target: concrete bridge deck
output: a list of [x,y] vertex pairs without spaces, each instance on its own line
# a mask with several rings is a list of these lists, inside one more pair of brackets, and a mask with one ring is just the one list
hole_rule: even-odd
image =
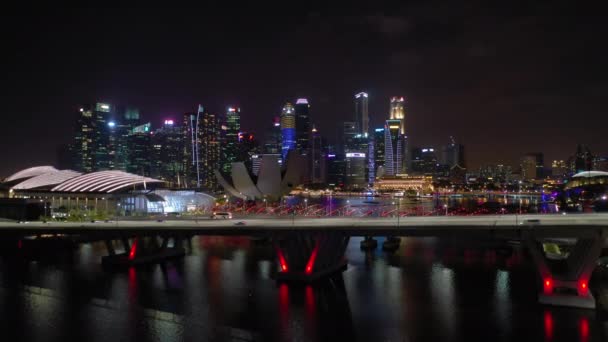
[[[595,234],[599,230],[608,230],[608,214],[594,214],[542,215],[499,215],[477,216],[435,216],[413,217],[389,218],[340,217],[322,218],[304,217],[286,218],[252,216],[229,220],[193,219],[153,220],[128,220],[104,222],[31,222],[27,223],[7,222],[0,222],[0,236],[18,236],[42,234],[103,234],[110,235],[114,233],[129,234],[141,234],[184,233],[190,235],[255,235],[278,234],[295,231],[310,232],[340,232],[350,236],[411,236],[478,235],[503,236],[509,238],[518,238],[522,231],[534,230],[535,236],[583,237],[589,232]],[[245,224],[238,225],[239,221]]]

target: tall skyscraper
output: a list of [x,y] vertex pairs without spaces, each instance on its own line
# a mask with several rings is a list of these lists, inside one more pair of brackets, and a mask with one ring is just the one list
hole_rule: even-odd
[[198,186],[202,186],[210,190],[217,190],[218,184],[214,171],[220,169],[221,140],[220,123],[218,116],[209,112],[199,105],[199,131],[200,135],[199,140],[200,144],[199,149],[199,173]]
[[237,161],[240,126],[240,108],[230,106],[227,110],[224,121],[221,126],[222,140],[222,147],[221,168],[224,173],[229,174],[231,170],[232,163]]
[[295,111],[293,106],[291,103],[287,102],[282,110],[280,123],[282,136],[282,150],[281,152],[283,160],[286,160],[288,151],[296,148],[296,124]]
[[182,172],[183,148],[183,142],[182,129],[171,119],[166,119],[163,126],[155,131],[152,137],[152,150],[154,157],[152,161],[152,176],[166,181],[174,185],[178,185]]
[[343,146],[345,153],[350,151],[355,152],[359,152],[356,146],[355,138],[358,134],[357,126],[356,122],[352,121],[348,121],[343,123]]
[[370,140],[370,147],[369,151],[370,155],[370,183],[374,182],[375,178],[380,176],[382,176],[378,174],[378,169],[381,168],[383,169],[385,165],[385,128],[376,128],[372,137]]
[[542,153],[527,153],[521,160],[521,166],[522,178],[527,180],[542,179],[544,176],[544,157]]
[[127,168],[127,172],[144,176],[151,176],[151,153],[152,155],[151,146],[151,126],[149,122],[142,125],[134,127],[131,131],[128,138],[128,144],[129,154]]
[[450,143],[444,146],[442,152],[442,156],[441,163],[451,168],[455,165],[466,168],[464,156],[464,145],[456,143],[453,137],[450,137]]
[[406,100],[404,97],[392,97],[390,101],[390,120],[399,120],[400,130],[400,134],[405,135],[405,118],[406,110],[405,106]]
[[317,129],[313,126],[312,130],[311,149],[311,165],[312,163],[311,172],[312,170],[311,179],[311,183],[316,184],[322,184],[326,183],[327,179],[327,167],[325,159],[325,155],[323,152],[323,140],[320,134]]
[[266,142],[264,146],[264,153],[269,154],[280,154],[281,152],[282,139],[281,138],[281,130],[280,117],[274,117],[271,127],[268,133],[267,132]]
[[311,130],[310,125],[309,110],[310,106],[308,100],[305,98],[300,98],[296,100],[295,110],[295,114],[296,144],[296,148],[300,154],[306,154],[310,146],[309,147],[310,134]]
[[114,169],[115,143],[110,141],[111,130],[113,130],[116,123],[109,119],[114,115],[112,111],[112,105],[105,103],[96,103],[93,105],[83,105],[79,110],[79,114],[73,142],[70,149],[73,157],[74,168],[80,171],[88,172],[100,170]]
[[182,167],[183,173],[179,182],[180,187],[190,187],[195,186],[197,181],[200,177],[200,172],[198,168],[199,153],[198,114],[196,113],[186,113],[183,118],[182,129],[183,152],[182,155]]
[[364,134],[369,132],[369,124],[368,101],[368,94],[364,92],[360,92],[355,95],[355,120],[357,127],[358,133]]
[[79,113],[76,125],[74,140],[70,147],[71,153],[73,157],[73,165],[74,169],[84,172],[89,172],[93,171],[94,150],[93,142],[95,134],[96,125],[93,116],[93,109],[89,106],[84,106],[79,109]]
[[404,137],[401,133],[401,121],[397,119],[393,119],[389,120],[386,120],[384,129],[385,143],[385,164],[384,168],[386,176],[394,176],[403,172],[403,153]]

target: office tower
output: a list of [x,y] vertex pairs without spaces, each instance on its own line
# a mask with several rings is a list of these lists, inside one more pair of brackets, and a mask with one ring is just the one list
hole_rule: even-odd
[[541,179],[545,176],[543,175],[544,167],[544,159],[542,153],[527,153],[521,160],[521,164],[520,164],[522,176],[523,179],[528,180]]
[[288,151],[296,148],[296,124],[295,111],[293,106],[291,103],[287,102],[282,110],[280,123],[282,136],[282,146],[281,151],[282,157],[284,161],[286,160]]
[[308,100],[305,98],[300,98],[296,100],[295,111],[295,119],[296,141],[296,148],[300,154],[307,154],[309,147],[310,134],[311,130],[310,125],[309,110],[310,106]]
[[364,189],[366,187],[367,183],[366,153],[362,152],[346,152],[345,155],[346,166],[345,167],[345,179],[346,187],[350,190]]
[[221,171],[229,175],[232,163],[238,161],[244,161],[237,159],[238,155],[238,149],[240,126],[240,108],[231,106],[227,108],[224,122],[223,120],[221,127],[222,143],[221,147],[222,151],[221,164]]
[[93,171],[93,164],[94,154],[93,141],[94,139],[96,126],[93,117],[93,109],[88,106],[84,106],[79,109],[78,118],[76,124],[74,140],[70,147],[73,158],[73,165],[76,171],[89,172]]
[[375,128],[373,134],[370,140],[369,158],[370,160],[369,164],[370,170],[370,183],[373,183],[376,177],[378,177],[378,168],[384,168],[385,164],[385,128]]
[[198,140],[200,144],[199,148],[199,159],[198,163],[199,171],[199,177],[197,183],[199,187],[204,187],[209,190],[217,190],[218,184],[214,171],[220,169],[221,142],[220,123],[218,116],[209,112],[199,105],[198,117],[199,121],[199,129],[200,136]]
[[268,133],[267,132],[266,142],[264,145],[264,153],[269,154],[281,154],[281,126],[279,117],[274,117],[271,127]]
[[344,188],[345,184],[346,167],[346,163],[344,154],[338,153],[331,153],[331,152],[327,154],[328,181],[328,185],[333,188]]
[[312,130],[311,149],[311,159],[311,183],[316,184],[322,184],[326,183],[327,179],[327,167],[325,158],[325,154],[323,152],[323,140],[320,134],[317,129],[313,126]]
[[577,173],[585,171],[589,171],[593,169],[593,163],[594,157],[587,145],[578,144],[576,154],[570,158],[569,162],[571,169],[571,173]]
[[385,143],[385,163],[384,168],[386,176],[395,176],[402,173],[403,167],[404,136],[401,133],[401,121],[397,119],[393,119],[389,120],[386,120],[384,129]]
[[563,177],[567,175],[568,173],[568,168],[567,163],[563,160],[553,160],[551,173],[553,177]]
[[608,172],[608,157],[602,157],[598,156],[593,158],[593,170],[597,171],[601,171]]
[[357,125],[358,132],[362,134],[369,133],[369,124],[368,101],[368,94],[365,92],[360,92],[355,95],[355,121]]
[[451,168],[455,165],[458,165],[462,167],[466,167],[465,163],[464,154],[464,146],[456,143],[453,137],[450,137],[450,143],[444,146],[442,152],[442,156],[441,163]]
[[405,119],[406,109],[405,105],[406,99],[403,97],[392,97],[390,101],[390,113],[389,120],[398,120],[400,128],[400,134],[405,135]]
[[343,122],[343,147],[344,151],[352,151],[356,152],[358,151],[355,146],[355,138],[358,134],[357,126],[356,122],[349,122]]
[[435,174],[439,169],[439,165],[437,156],[435,148],[432,147],[418,148],[417,147],[412,149],[411,172],[419,174]]
[[199,154],[198,131],[198,113],[187,113],[183,115],[182,130],[183,151],[182,156],[182,173],[178,183],[180,187],[189,187],[196,186],[197,180],[200,176],[200,174],[198,167]]
[[166,181],[177,187],[182,171],[183,162],[183,141],[182,128],[175,124],[175,121],[171,119],[166,119],[163,126],[155,131],[151,138],[152,140],[152,150],[153,154],[152,163],[152,176]]
[[151,127],[150,122],[142,125],[134,127],[131,131],[128,138],[129,154],[127,168],[127,172],[144,176],[150,176],[151,172],[151,138],[150,131]]

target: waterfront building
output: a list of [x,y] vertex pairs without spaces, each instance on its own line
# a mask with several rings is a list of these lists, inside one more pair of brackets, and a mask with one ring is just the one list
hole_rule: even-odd
[[355,118],[356,128],[358,133],[363,134],[369,133],[369,121],[368,102],[369,100],[367,92],[360,92],[355,95]]

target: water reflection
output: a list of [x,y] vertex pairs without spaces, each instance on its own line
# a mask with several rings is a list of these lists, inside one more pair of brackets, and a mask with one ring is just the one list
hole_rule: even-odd
[[194,237],[190,255],[161,264],[129,269],[123,272],[105,273],[99,265],[104,247],[97,244],[81,246],[72,260],[27,262],[3,258],[0,262],[0,329],[24,341],[79,340],[101,341],[118,340],[137,341],[160,340],[221,340],[300,341],[440,340],[445,341],[489,340],[602,341],[606,338],[602,323],[587,311],[537,305],[536,274],[521,248],[497,245],[491,241],[468,241],[455,239],[403,238],[399,249],[392,254],[381,251],[382,238],[374,251],[364,252],[359,249],[360,238],[353,238],[347,248],[348,268],[343,274],[318,283],[306,285],[277,284],[273,278],[278,269],[271,245],[253,244],[246,238]]

